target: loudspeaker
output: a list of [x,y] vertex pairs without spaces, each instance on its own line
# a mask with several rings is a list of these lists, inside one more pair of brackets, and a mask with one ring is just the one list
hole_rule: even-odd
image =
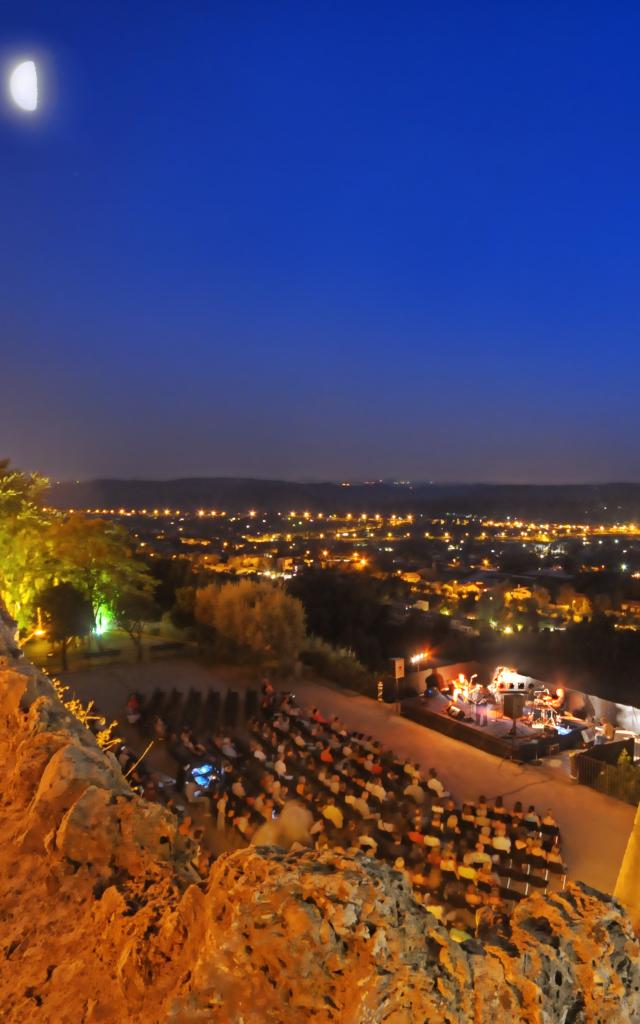
[[447,714],[454,719],[463,720],[465,719],[465,715],[463,710],[452,703],[448,706],[447,710]]
[[505,716],[514,720],[522,717],[524,709],[525,697],[524,693],[507,693],[504,695],[503,712]]

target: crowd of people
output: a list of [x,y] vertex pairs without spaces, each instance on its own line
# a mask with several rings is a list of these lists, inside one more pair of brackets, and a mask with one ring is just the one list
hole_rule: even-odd
[[[240,730],[215,733],[208,741],[196,724],[183,723],[175,732],[157,715],[149,726],[156,741],[166,744],[177,762],[175,786],[164,792],[200,840],[204,834],[203,821],[214,825],[228,850],[244,844],[281,845],[287,848],[324,847],[383,859],[408,878],[416,897],[460,942],[493,928],[506,932],[513,903],[535,887],[563,886],[566,879],[558,827],[550,811],[541,812],[517,802],[509,809],[500,796],[458,803],[434,767],[424,774],[418,764],[398,757],[373,737],[348,730],[337,716],[327,718],[316,708],[301,708],[291,693],[278,693],[265,681],[257,711]],[[130,722],[144,719],[144,705],[134,695],[126,711]],[[141,775],[139,781],[144,796],[160,797],[153,780]]]

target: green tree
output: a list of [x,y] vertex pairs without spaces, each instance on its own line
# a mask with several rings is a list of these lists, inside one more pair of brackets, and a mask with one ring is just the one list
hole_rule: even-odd
[[594,594],[593,601],[594,613],[605,613],[611,610],[612,604],[611,596],[605,592]]
[[290,668],[298,658],[305,639],[305,615],[301,602],[279,587],[265,582],[244,581],[228,583],[219,588],[213,584],[196,592],[195,612],[197,621],[214,630],[217,636],[230,650],[256,658],[261,663]]
[[341,573],[330,570],[310,570],[297,574],[288,584],[288,591],[302,602],[309,631],[335,647],[353,650],[360,661],[371,669],[385,666],[385,647],[388,641],[392,648],[389,654],[396,653],[397,649],[390,636],[392,632],[389,596],[386,583],[360,573]]
[[585,595],[577,593],[572,603],[572,611],[574,615],[578,616],[582,619],[589,618],[592,614],[593,609],[589,598]]
[[23,631],[34,621],[37,594],[50,580],[53,557],[50,542],[51,530],[57,514],[43,508],[43,496],[49,482],[37,474],[26,474],[10,467],[8,460],[0,460],[0,598]]
[[548,589],[543,586],[535,585],[532,590],[532,600],[540,613],[544,613],[548,611],[549,606],[551,602],[551,598]]
[[151,591],[153,582],[145,565],[134,557],[131,542],[126,530],[109,520],[95,519],[76,513],[56,525],[53,536],[53,546],[57,563],[57,577],[71,583],[88,599],[92,612],[92,621],[95,626],[97,612],[101,605],[114,606],[118,596],[126,591]]
[[563,584],[558,591],[556,602],[559,606],[571,609],[577,594],[573,586],[569,584]]
[[193,626],[194,622],[195,613],[196,591],[195,587],[190,586],[176,587],[175,596],[175,601],[170,614],[171,621],[176,628],[181,629]]
[[73,638],[85,636],[89,632],[92,622],[91,606],[84,595],[71,583],[64,582],[47,587],[40,595],[39,603],[47,619],[49,636],[52,642],[60,644],[62,670],[68,669],[67,651],[69,643]]
[[112,608],[117,625],[122,629],[127,632],[133,643],[138,661],[143,661],[143,649],[142,640],[145,624],[155,621],[160,616],[160,609],[150,593],[144,590],[127,589],[117,593]]

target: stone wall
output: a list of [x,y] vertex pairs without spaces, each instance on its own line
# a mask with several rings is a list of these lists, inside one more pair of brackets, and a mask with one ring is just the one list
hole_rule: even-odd
[[7,1024],[219,1024],[298,1024],[302,1021],[380,1024],[444,1023],[453,1024],[631,1024],[640,1020],[640,951],[627,918],[612,900],[575,885],[562,895],[534,896],[518,905],[509,936],[493,934],[460,948],[413,899],[405,878],[372,858],[251,848],[219,859],[205,880],[191,866],[195,851],[167,809],[143,801],[130,790],[114,758],[101,752],[90,733],[62,706],[47,678],[14,654],[11,629],[1,629],[5,660],[0,678],[0,1019]]

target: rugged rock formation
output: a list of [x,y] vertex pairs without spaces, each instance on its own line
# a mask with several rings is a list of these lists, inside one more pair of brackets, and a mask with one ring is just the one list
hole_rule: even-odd
[[613,901],[578,886],[546,899],[537,895],[519,905],[509,936],[458,946],[413,899],[404,877],[372,859],[311,852],[284,854],[270,848],[254,848],[219,859],[207,880],[201,880],[192,865],[194,850],[169,812],[132,794],[114,759],[98,750],[91,734],[62,707],[47,679],[8,651],[6,667],[0,670],[0,862],[0,1019],[8,1024],[238,1024],[319,1022],[491,1024],[631,1024],[640,1020],[640,951],[628,920]]

